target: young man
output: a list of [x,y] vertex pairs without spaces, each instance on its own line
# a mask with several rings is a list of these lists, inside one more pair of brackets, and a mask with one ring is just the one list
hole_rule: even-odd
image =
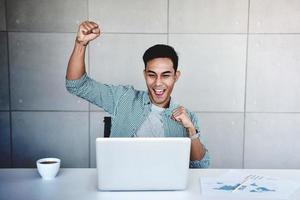
[[70,58],[68,65],[66,77],[66,87],[69,92],[87,100],[92,103],[102,108],[112,116],[111,137],[191,137],[190,167],[195,168],[205,168],[209,166],[209,159],[208,152],[200,139],[198,120],[195,114],[176,104],[171,98],[171,94],[174,86],[180,75],[180,71],[177,71],[178,62],[178,58],[176,53],[172,47],[165,45],[156,45],[148,49],[144,54],[143,59],[145,64],[144,75],[148,91],[139,91],[129,86],[114,86],[97,82],[88,77],[86,73],[84,60],[86,47],[88,43],[96,38],[100,35],[100,31],[99,27],[96,23],[89,21],[85,21],[79,26],[74,49]]

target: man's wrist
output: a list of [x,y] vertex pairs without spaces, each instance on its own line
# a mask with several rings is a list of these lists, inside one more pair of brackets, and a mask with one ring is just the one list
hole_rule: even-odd
[[190,128],[186,128],[187,132],[187,133],[189,137],[196,134],[197,133],[197,129],[196,131],[195,127],[188,127]]
[[200,132],[196,129],[193,127],[188,129],[187,128],[188,136],[191,140],[192,140],[200,138]]
[[77,36],[75,40],[76,44],[86,47],[89,43],[89,42],[80,41]]
[[199,139],[200,137],[200,133],[197,132],[197,133],[189,137],[191,140]]

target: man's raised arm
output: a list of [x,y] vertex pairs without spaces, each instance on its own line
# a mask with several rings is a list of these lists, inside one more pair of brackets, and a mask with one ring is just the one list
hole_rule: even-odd
[[74,48],[70,58],[68,64],[66,75],[67,80],[75,80],[80,78],[85,72],[85,62],[84,62],[86,47],[88,45],[89,41],[93,40],[99,36],[100,35],[100,31],[99,26],[95,23],[90,21],[86,21],[82,23],[81,23],[78,30]]

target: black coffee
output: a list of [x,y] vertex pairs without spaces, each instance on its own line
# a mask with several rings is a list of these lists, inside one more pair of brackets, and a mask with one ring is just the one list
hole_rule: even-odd
[[43,164],[53,164],[58,162],[56,161],[44,161],[39,163]]

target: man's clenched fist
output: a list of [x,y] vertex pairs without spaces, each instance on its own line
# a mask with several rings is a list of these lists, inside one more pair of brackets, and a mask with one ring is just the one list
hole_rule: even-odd
[[89,42],[89,41],[93,40],[99,36],[100,34],[100,30],[98,24],[94,23],[96,22],[88,21],[84,21],[86,22],[82,22],[79,27],[76,39],[76,42],[82,45],[86,46]]
[[181,106],[177,108],[172,111],[172,113],[171,118],[176,121],[180,123],[181,124],[186,128],[194,128],[194,126],[185,109],[183,106]]

